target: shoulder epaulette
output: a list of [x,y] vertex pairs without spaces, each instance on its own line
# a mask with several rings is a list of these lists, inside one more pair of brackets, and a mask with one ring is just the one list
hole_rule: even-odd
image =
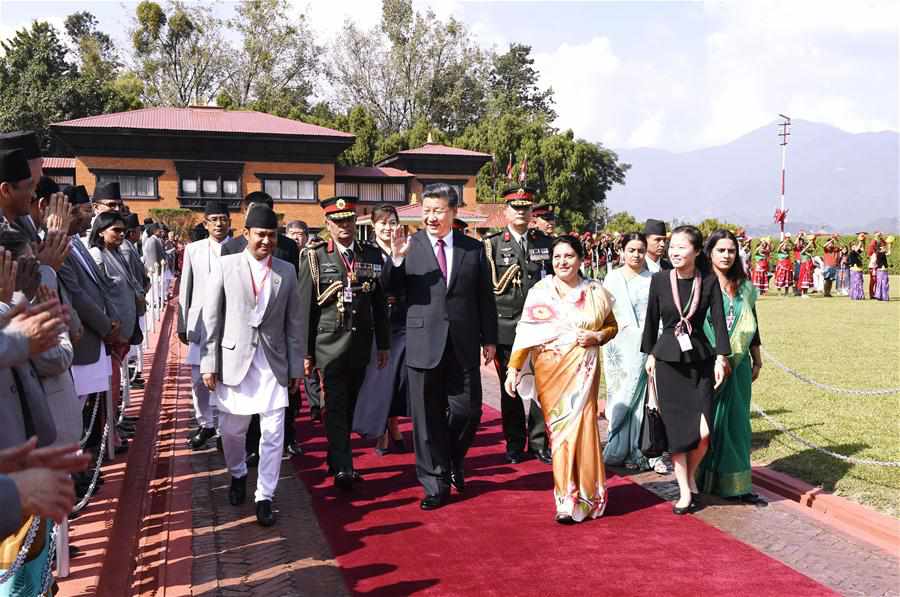
[[489,233],[482,236],[482,240],[485,240],[493,238],[497,236],[501,233],[501,231],[497,231],[495,232]]
[[327,244],[326,241],[319,239],[321,240],[313,241],[309,242],[304,248],[305,249],[315,250]]
[[327,242],[327,249],[326,249],[329,254],[334,252],[334,240],[330,238]]

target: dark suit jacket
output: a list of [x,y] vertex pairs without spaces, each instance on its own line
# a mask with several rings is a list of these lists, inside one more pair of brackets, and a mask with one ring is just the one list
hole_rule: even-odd
[[[698,308],[690,320],[692,329],[690,335],[692,350],[683,353],[674,334],[675,325],[680,321],[679,308],[675,304],[671,289],[670,276],[671,271],[664,270],[654,274],[651,280],[641,351],[646,354],[653,354],[658,360],[680,363],[690,363],[704,361],[718,354],[726,356],[730,355],[731,351],[720,286],[715,275],[708,275],[703,278],[701,284],[701,295]],[[716,336],[716,349],[711,346],[702,327],[709,313]],[[680,286],[679,292],[682,308],[686,309],[691,287]],[[658,336],[660,318],[663,325],[662,334]]]
[[[288,262],[292,264],[296,272],[299,273],[299,249],[296,242],[282,234],[278,234],[276,247],[273,256]],[[225,242],[221,251],[222,256],[240,253],[246,248],[247,244],[246,239],[241,233]]]
[[435,369],[441,361],[448,339],[451,339],[456,358],[462,368],[467,369],[479,366],[480,346],[497,343],[497,312],[490,274],[482,243],[453,230],[453,247],[451,277],[448,286],[442,275],[429,239],[423,230],[411,236],[409,251],[402,264],[394,268],[392,260],[387,261],[383,274],[387,293],[405,293],[407,301],[407,346],[406,359],[409,366],[422,369]]

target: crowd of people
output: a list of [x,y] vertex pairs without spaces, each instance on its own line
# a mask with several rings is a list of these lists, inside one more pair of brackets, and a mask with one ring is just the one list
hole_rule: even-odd
[[[506,227],[475,239],[457,217],[459,198],[451,185],[431,184],[422,195],[419,230],[409,235],[393,205],[378,205],[371,213],[373,242],[357,239],[357,198],[344,196],[321,200],[326,228],[319,239],[302,220],[280,225],[271,196],[258,190],[241,200],[242,227],[235,229],[228,204],[210,200],[189,245],[155,221],[140,222],[123,201],[117,183],[98,184],[91,197],[82,185],[60,188],[43,173],[33,133],[0,135],[0,378],[0,426],[0,493],[4,542],[21,547],[28,528],[41,526],[37,549],[15,573],[37,587],[48,556],[47,519],[62,523],[97,482],[85,469],[103,449],[105,427],[117,452],[126,451],[137,421],[121,415],[120,387],[143,387],[140,372],[128,368],[144,338],[148,299],[152,275],[178,275],[178,337],[187,349],[196,426],[186,441],[197,451],[214,442],[222,452],[230,478],[229,501],[236,508],[248,501],[248,467],[258,468],[253,498],[258,523],[266,527],[276,523],[275,498],[282,457],[303,454],[294,434],[303,397],[328,443],[327,465],[335,487],[348,492],[364,479],[352,460],[351,434],[371,439],[377,454],[409,452],[399,420],[412,418],[411,445],[424,511],[440,508],[466,489],[466,457],[482,416],[481,366],[493,366],[498,376],[506,462],[515,465],[532,458],[552,466],[555,520],[566,525],[601,516],[607,504],[606,465],[675,474],[680,492],[672,511],[679,516],[702,508],[704,493],[763,506],[750,481],[750,397],[762,365],[756,303],[774,270],[774,287],[807,292],[812,286],[815,238],[781,241],[772,259],[771,242],[762,238],[752,250],[744,237],[719,229],[705,239],[697,228],[648,219],[640,234],[558,234],[552,208],[535,204],[536,190],[522,185],[504,191]],[[822,265],[826,296],[847,284],[851,297],[862,293],[862,236],[850,248],[828,238]],[[877,234],[868,247],[873,299],[886,296],[886,262],[892,240]],[[645,445],[651,412],[663,427],[665,450]],[[603,446],[598,421],[602,413],[608,422],[608,439]],[[605,376],[605,411],[601,408],[601,375]]]
[[[38,141],[32,131],[0,134],[0,342],[2,346],[0,362],[0,429],[0,490],[3,545],[3,594],[37,595],[46,590],[52,545],[49,520],[64,527],[105,482],[99,465],[106,459],[127,451],[137,425],[136,417],[123,416],[123,398],[128,389],[144,387],[139,356],[147,325],[148,295],[161,306],[163,293],[150,293],[151,278],[167,271],[166,262],[175,265],[175,244],[166,245],[167,230],[156,222],[140,223],[124,202],[117,182],[98,184],[90,196],[84,186],[60,186],[43,173]],[[78,547],[69,544],[67,557],[78,556]]]

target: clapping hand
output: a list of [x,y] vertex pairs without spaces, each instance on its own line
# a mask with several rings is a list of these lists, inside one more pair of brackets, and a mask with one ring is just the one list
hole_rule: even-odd
[[[48,233],[60,233],[65,237],[68,233],[68,229],[72,218],[70,202],[62,192],[51,195],[47,206],[44,211],[44,220]],[[43,263],[49,263],[42,260]]]
[[405,227],[399,226],[391,232],[391,239],[392,257],[397,258],[402,258],[407,255],[409,248],[409,240]]
[[40,263],[50,266],[55,271],[59,271],[69,253],[70,248],[69,241],[64,232],[48,229],[46,237],[35,252]]
[[39,270],[40,262],[33,257],[21,256],[17,261],[16,284],[18,290],[22,291],[29,300],[33,299],[37,291],[41,279]]
[[0,249],[0,302],[10,304],[15,290],[17,269],[18,265],[15,259],[13,259],[10,251],[4,249]]
[[16,331],[21,333],[29,340],[29,354],[33,356],[40,354],[57,345],[59,341],[58,336],[68,326],[68,309],[60,304],[59,299],[52,299],[29,307],[30,308],[19,308],[9,322],[10,331]]
[[32,436],[29,440],[21,444],[0,451],[0,474],[9,474],[31,468],[44,468],[72,473],[85,470],[91,459],[90,455],[82,453],[77,443],[61,446],[37,448],[37,436]]

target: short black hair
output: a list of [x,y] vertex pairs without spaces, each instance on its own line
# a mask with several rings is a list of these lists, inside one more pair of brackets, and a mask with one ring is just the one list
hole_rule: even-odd
[[624,235],[621,240],[621,247],[623,248],[630,242],[634,240],[642,241],[646,248],[647,244],[647,240],[645,234],[638,232],[632,232]]
[[385,217],[392,215],[399,221],[399,215],[397,209],[393,205],[387,204],[379,204],[371,211],[371,220],[373,223]]
[[459,201],[458,193],[454,187],[445,183],[434,183],[426,187],[423,193],[423,199],[428,198],[436,198],[448,201],[448,206],[454,208],[458,207]]
[[555,239],[552,245],[552,249],[555,250],[555,247],[561,244],[566,244],[574,250],[579,259],[583,259],[585,254],[585,250],[583,245],[579,239],[573,235],[569,234],[559,236]]

